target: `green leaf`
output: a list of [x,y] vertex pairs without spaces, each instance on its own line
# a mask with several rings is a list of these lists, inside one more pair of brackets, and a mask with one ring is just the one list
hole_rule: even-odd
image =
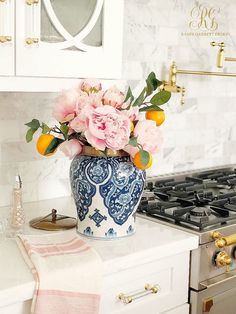
[[41,126],[42,130],[42,133],[45,134],[46,134],[51,130],[50,127],[49,127],[44,123],[43,122]]
[[138,143],[137,142],[137,137],[133,137],[129,139],[129,143],[128,144],[134,147],[136,147]]
[[25,124],[27,126],[31,128],[32,129],[36,130],[40,127],[40,123],[39,120],[35,119],[32,120],[32,121]]
[[57,138],[55,137],[51,142],[47,148],[44,153],[45,156],[50,153],[54,152],[61,143],[65,141],[62,139]]
[[162,86],[162,81],[159,81],[156,77],[155,73],[153,72],[151,72],[148,76],[146,80],[147,87],[146,96],[147,96],[151,95],[153,91],[155,91],[161,84]]
[[143,104],[145,98],[146,88],[147,87],[145,87],[140,94],[133,104],[133,106],[139,106]]
[[26,136],[26,140],[28,144],[30,141],[32,141],[34,133],[36,132],[36,129],[33,129],[31,128],[27,131]]
[[68,125],[64,124],[61,124],[60,127],[61,132],[62,132],[65,139],[67,139],[68,135],[69,128]]
[[141,160],[142,165],[145,166],[148,164],[149,160],[150,159],[149,154],[148,152],[144,150],[140,150],[140,154]]
[[134,96],[133,95],[130,87],[129,86],[124,102],[126,102],[129,98],[130,100],[131,103],[134,99]]
[[147,87],[146,88],[146,96],[148,96],[152,94],[154,89],[153,90],[152,82],[151,84],[150,80],[146,80]]
[[161,91],[156,94],[151,98],[150,103],[154,105],[159,105],[159,106],[164,104],[169,101],[170,97],[171,97],[171,93],[168,91],[163,90]]
[[146,107],[148,106],[146,106],[142,108],[139,110],[140,112],[153,111],[165,111],[158,106],[156,105],[152,105],[150,106]]

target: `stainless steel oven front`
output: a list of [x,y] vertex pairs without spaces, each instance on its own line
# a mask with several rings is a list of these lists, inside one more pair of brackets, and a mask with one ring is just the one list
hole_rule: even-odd
[[190,298],[191,314],[203,314],[207,313],[214,314],[236,314],[236,270],[235,270],[205,281],[201,283],[203,290],[200,291],[190,290]]

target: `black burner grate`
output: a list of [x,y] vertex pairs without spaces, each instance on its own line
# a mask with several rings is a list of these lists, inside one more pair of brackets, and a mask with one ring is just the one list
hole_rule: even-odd
[[192,176],[186,176],[184,179],[178,180],[174,178],[161,180],[157,180],[154,182],[148,182],[142,199],[139,206],[138,211],[150,216],[170,221],[176,224],[180,224],[190,228],[202,230],[210,226],[225,224],[229,221],[236,220],[236,171],[231,169],[227,170],[223,170],[211,171],[206,173],[202,173]]

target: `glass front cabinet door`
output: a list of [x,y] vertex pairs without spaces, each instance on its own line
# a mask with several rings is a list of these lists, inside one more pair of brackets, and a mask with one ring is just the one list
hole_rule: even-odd
[[[121,74],[122,48],[123,18],[123,4],[124,0],[18,0],[15,2],[16,18],[16,50],[16,76],[57,77],[78,77],[119,78]],[[9,35],[6,31],[3,35]]]
[[14,61],[15,63],[14,56],[14,0],[0,0],[0,75],[8,75],[6,76],[14,75]]

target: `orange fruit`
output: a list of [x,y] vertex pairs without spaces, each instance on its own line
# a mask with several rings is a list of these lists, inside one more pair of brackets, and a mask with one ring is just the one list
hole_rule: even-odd
[[55,152],[55,151],[51,153],[47,154],[45,154],[46,150],[52,141],[55,137],[53,135],[49,134],[41,134],[38,139],[36,145],[36,146],[38,153],[44,156],[50,156],[54,154]]
[[134,165],[139,169],[144,170],[149,168],[150,166],[151,168],[152,162],[152,155],[149,153],[148,152],[149,156],[149,160],[147,164],[146,165],[142,164],[141,156],[141,152],[139,150],[134,156],[133,161]]
[[157,126],[160,126],[165,120],[165,115],[164,111],[147,111],[146,114],[146,118],[147,120],[151,120],[155,121]]

